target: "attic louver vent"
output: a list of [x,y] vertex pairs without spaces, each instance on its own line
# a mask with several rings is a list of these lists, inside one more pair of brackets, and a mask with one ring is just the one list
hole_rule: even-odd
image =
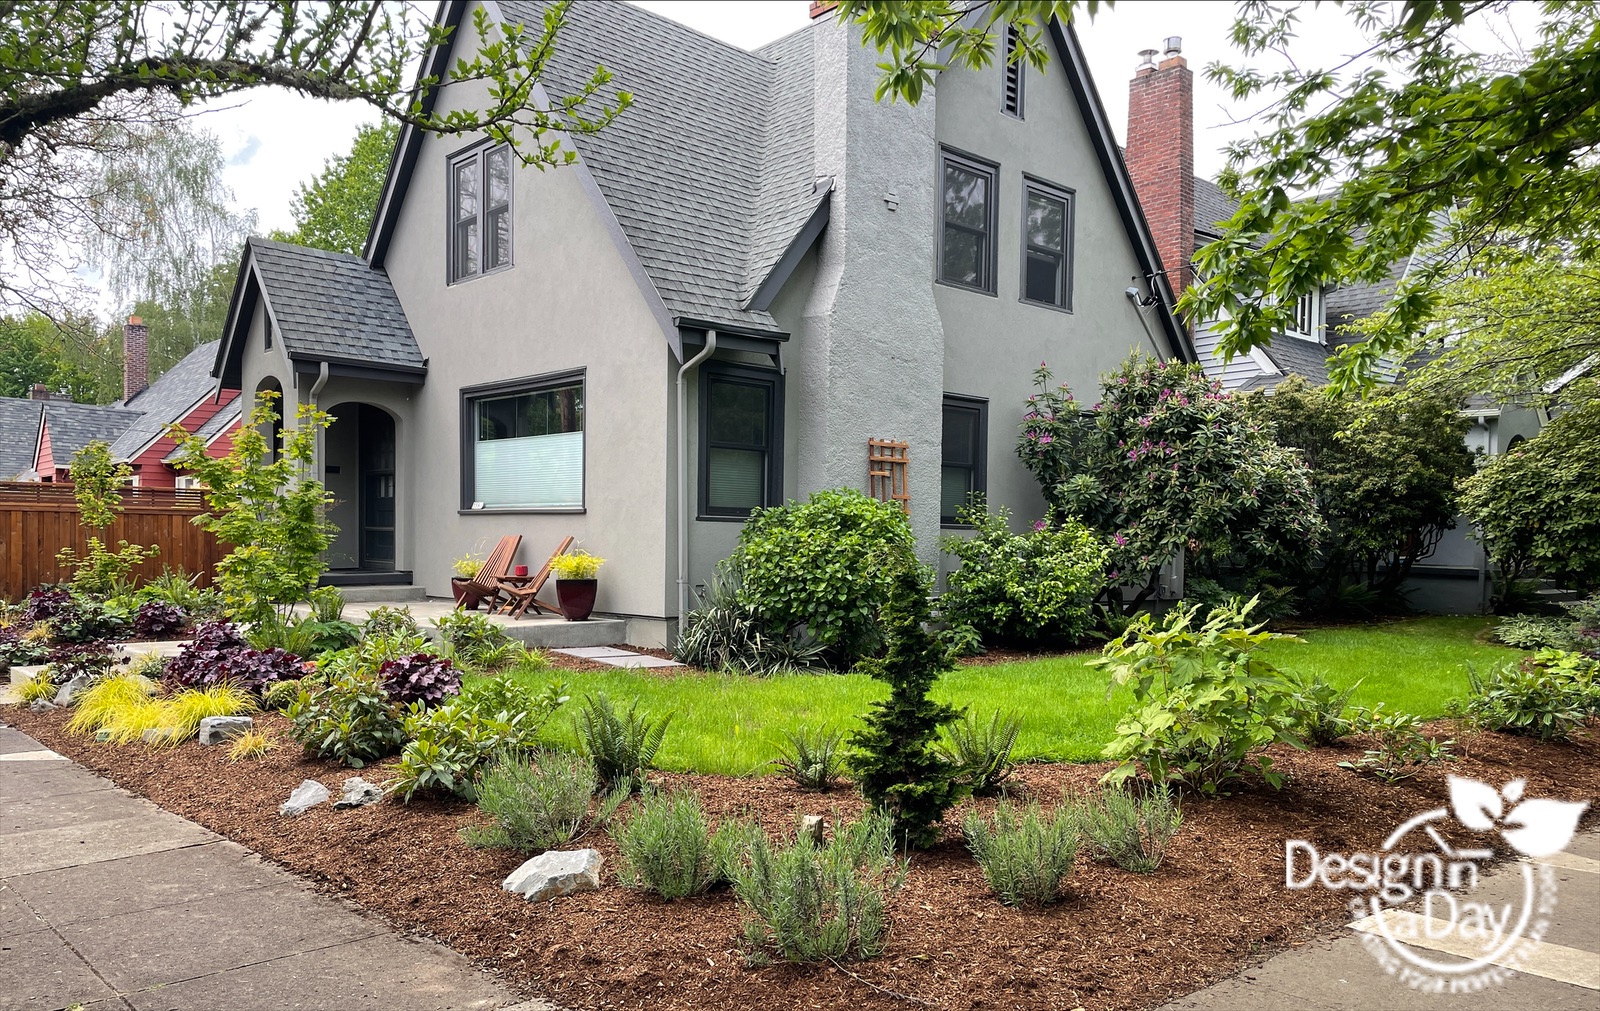
[[1009,24],[1006,29],[1005,62],[1003,69],[1002,111],[1008,115],[1019,118],[1023,118],[1023,75],[1024,69],[1022,61],[1013,59],[1017,48],[1017,28]]

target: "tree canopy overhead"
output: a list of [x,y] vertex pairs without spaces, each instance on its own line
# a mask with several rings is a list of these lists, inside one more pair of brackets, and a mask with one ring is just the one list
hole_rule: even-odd
[[296,226],[293,232],[277,234],[274,238],[327,250],[357,254],[362,252],[377,204],[381,197],[390,158],[398,133],[398,128],[393,122],[360,126],[350,152],[329,158],[321,172],[299,187],[291,202]]

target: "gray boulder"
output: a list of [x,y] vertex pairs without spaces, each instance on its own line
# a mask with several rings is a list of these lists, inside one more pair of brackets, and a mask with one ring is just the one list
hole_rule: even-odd
[[177,728],[153,728],[145,730],[140,737],[144,744],[168,744],[177,742]]
[[825,817],[816,815],[802,815],[799,820],[798,837],[818,847],[824,846],[826,842],[825,834],[827,822]]
[[55,695],[54,704],[63,707],[69,705],[75,695],[91,686],[91,678],[87,675],[81,674],[74,677],[60,687]]
[[208,746],[222,744],[252,730],[254,726],[252,718],[247,716],[217,716],[203,718],[200,723],[198,737],[200,744]]
[[594,848],[574,851],[549,851],[527,861],[511,872],[501,885],[505,890],[522,895],[530,901],[540,901],[581,891],[598,890],[600,886],[600,874],[603,858]]
[[385,792],[379,787],[359,777],[349,777],[343,781],[340,799],[333,805],[336,810],[348,809],[367,805],[382,800]]
[[34,699],[29,706],[29,710],[33,712],[40,712],[52,710],[58,707],[52,701],[45,699]]
[[279,812],[281,816],[299,815],[328,799],[332,795],[327,787],[316,781],[306,779],[293,791],[287,801],[280,807]]

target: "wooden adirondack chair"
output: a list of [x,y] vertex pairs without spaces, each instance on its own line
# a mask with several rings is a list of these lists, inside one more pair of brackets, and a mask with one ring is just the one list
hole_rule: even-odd
[[458,607],[475,611],[480,603],[487,602],[492,613],[501,595],[502,590],[500,580],[508,574],[522,539],[521,535],[504,535],[480,568],[478,573],[469,581]]
[[559,606],[539,599],[537,595],[550,577],[552,560],[567,551],[575,540],[572,536],[566,536],[537,573],[525,582],[519,579],[514,582],[502,580],[499,585],[499,591],[504,601],[501,607],[501,613],[508,613],[513,617],[522,617],[531,607],[536,613],[543,612],[565,617]]

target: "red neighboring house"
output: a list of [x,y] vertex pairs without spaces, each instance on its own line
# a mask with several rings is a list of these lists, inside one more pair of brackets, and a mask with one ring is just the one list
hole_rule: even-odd
[[40,481],[67,481],[72,455],[94,439],[110,443],[113,460],[131,465],[133,486],[162,488],[185,487],[190,481],[173,465],[176,443],[167,433],[174,423],[207,439],[208,455],[221,456],[228,453],[240,416],[239,390],[217,390],[210,371],[218,346],[216,341],[197,348],[151,384],[148,380],[148,329],[138,317],[131,317],[124,328],[124,399],[117,405],[85,405],[45,398],[42,402],[35,442],[34,471]]

